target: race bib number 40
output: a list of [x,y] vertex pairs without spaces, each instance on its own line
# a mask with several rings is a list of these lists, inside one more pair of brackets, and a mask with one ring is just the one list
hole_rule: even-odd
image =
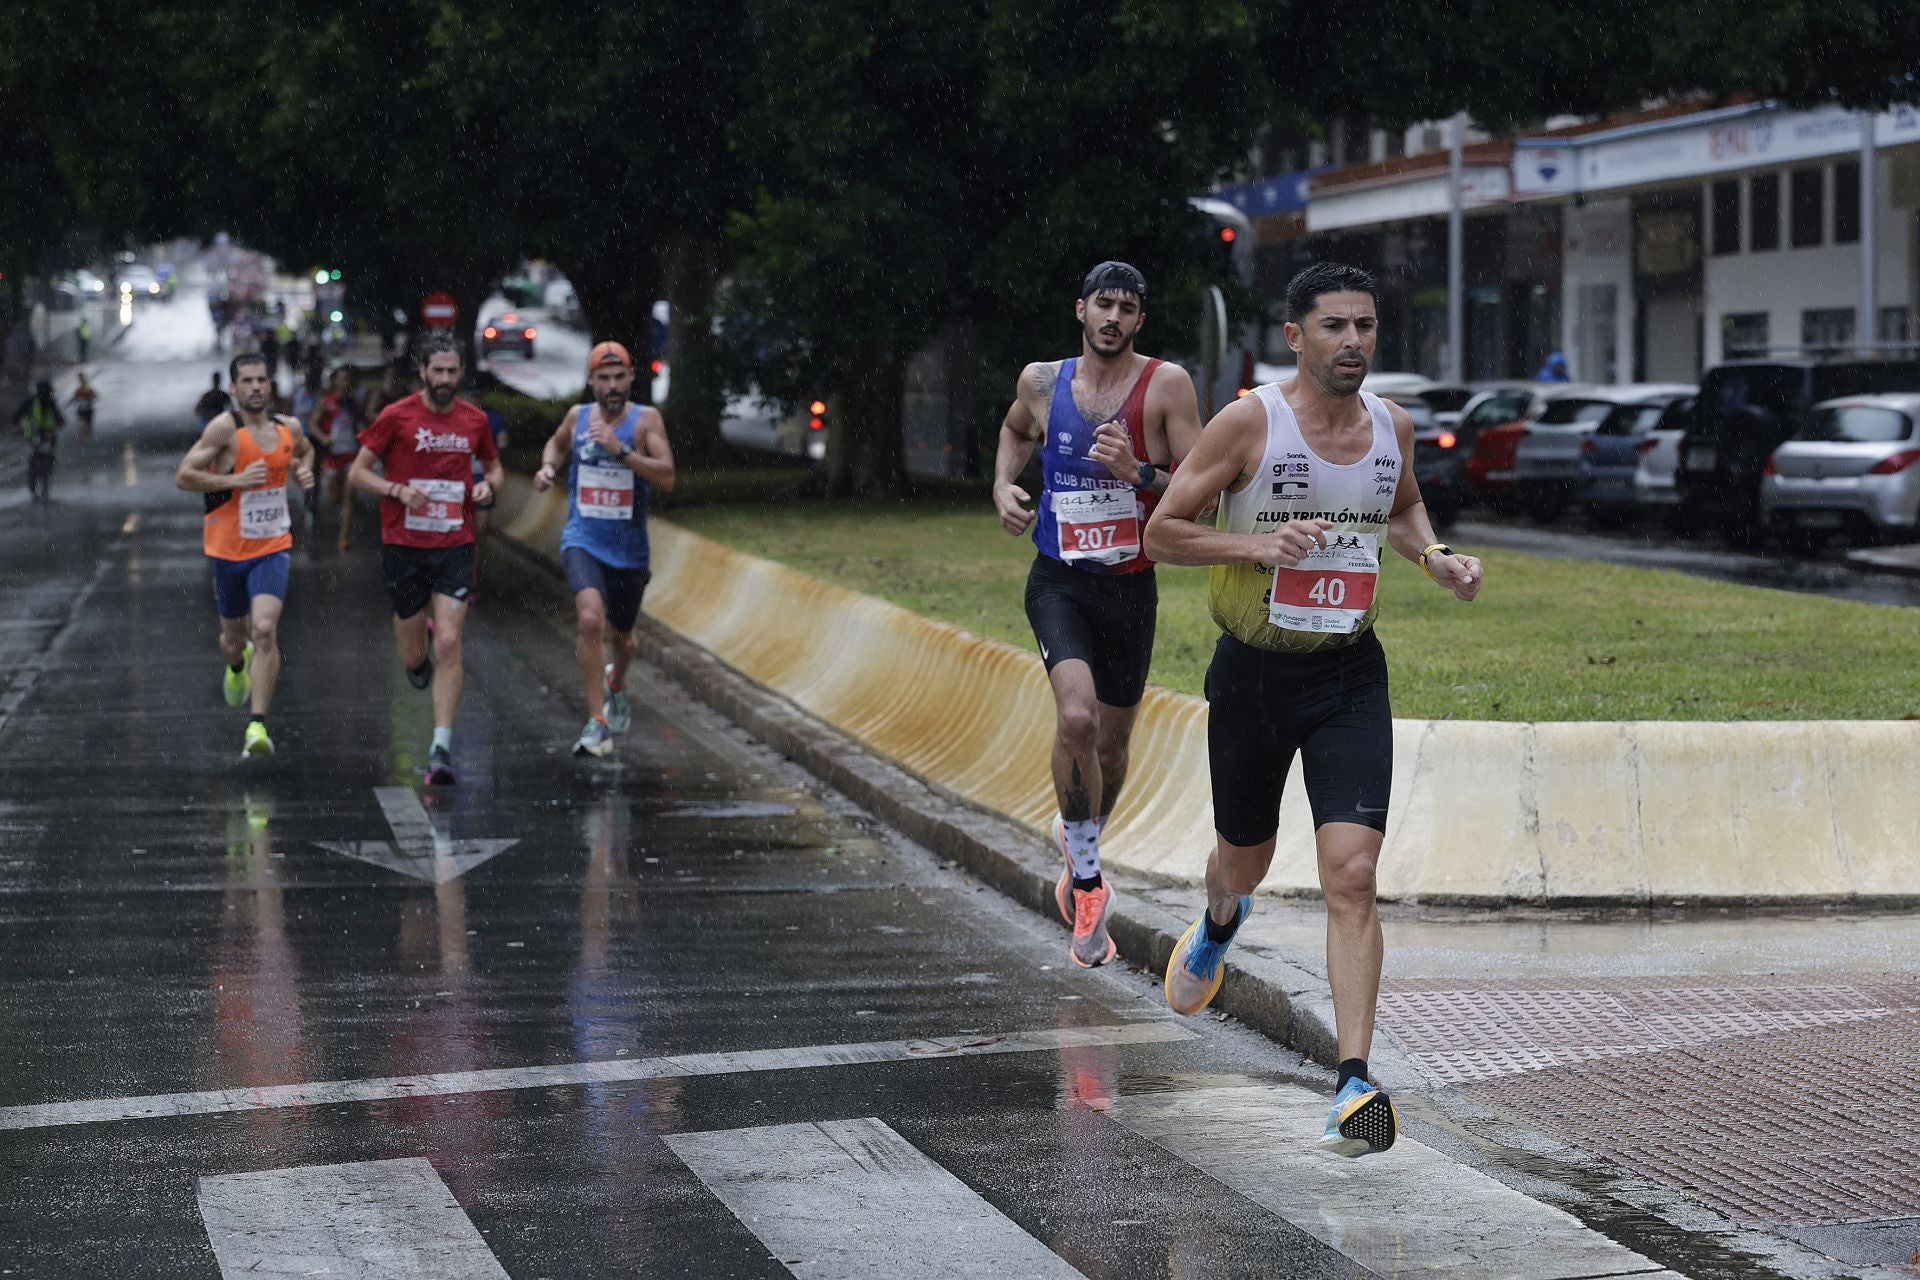
[[290,532],[291,520],[285,487],[244,490],[240,493],[239,511],[240,535],[243,539],[256,540],[275,538]]
[[1379,568],[1377,534],[1330,531],[1330,544],[1307,555],[1296,567],[1275,569],[1268,621],[1285,630],[1319,633],[1348,634],[1358,629],[1374,601]]
[[411,487],[422,492],[429,499],[420,510],[407,509],[404,519],[404,527],[412,531],[430,533],[452,533],[464,527],[464,509],[468,487],[464,480],[434,480],[422,479],[409,482]]
[[578,488],[578,508],[582,518],[631,521],[634,513],[635,473],[626,466],[587,465],[580,468]]
[[1131,490],[1119,489],[1056,492],[1051,496],[1058,534],[1059,554],[1063,561],[1089,560],[1110,566],[1138,557],[1141,549],[1137,498]]

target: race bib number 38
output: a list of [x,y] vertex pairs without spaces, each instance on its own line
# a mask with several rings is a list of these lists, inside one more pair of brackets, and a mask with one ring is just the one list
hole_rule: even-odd
[[587,465],[579,469],[578,508],[582,518],[631,521],[634,513],[635,473],[626,466],[609,466]]
[[1137,498],[1130,489],[1104,489],[1098,490],[1055,492],[1051,498],[1057,526],[1060,558],[1064,561],[1089,560],[1110,566],[1138,557],[1141,549]]
[[1276,568],[1268,618],[1273,625],[1286,630],[1319,633],[1347,634],[1356,631],[1373,603],[1379,570],[1377,534],[1330,531],[1331,544],[1309,554],[1294,568]]
[[464,508],[468,489],[467,482],[460,480],[419,479],[409,482],[412,487],[422,492],[428,500],[420,510],[407,509],[404,519],[404,527],[417,532],[434,533],[452,533],[464,526]]

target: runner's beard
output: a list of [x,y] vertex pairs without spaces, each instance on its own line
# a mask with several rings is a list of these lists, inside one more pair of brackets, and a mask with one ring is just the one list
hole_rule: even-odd
[[264,391],[254,395],[241,398],[239,402],[243,411],[250,414],[257,414],[263,412],[268,404],[268,396]]
[[[1115,357],[1125,354],[1132,346],[1132,336],[1122,335],[1112,340],[1095,328],[1086,331],[1087,343],[1096,353],[1104,357]],[[1117,341],[1118,345],[1109,351],[1103,344],[1109,341]]]
[[604,419],[616,419],[623,411],[629,398],[625,393],[613,392],[601,396],[597,402]]
[[456,387],[428,387],[428,393],[429,399],[436,408],[444,409],[450,406],[456,394]]

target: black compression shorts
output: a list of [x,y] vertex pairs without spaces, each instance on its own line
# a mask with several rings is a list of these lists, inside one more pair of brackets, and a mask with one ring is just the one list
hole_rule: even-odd
[[570,547],[562,551],[563,568],[570,589],[577,594],[584,590],[595,590],[601,595],[608,626],[618,632],[631,632],[636,625],[646,587],[650,581],[650,571],[644,568],[626,569],[610,567],[582,548]]
[[1043,555],[1036,557],[1026,585],[1025,608],[1048,672],[1069,658],[1085,661],[1092,670],[1097,700],[1106,705],[1125,708],[1137,705],[1143,696],[1151,660],[1157,614],[1157,588],[1152,570],[1119,575],[1092,574]]
[[1220,638],[1206,678],[1209,756],[1216,831],[1226,842],[1240,846],[1260,845],[1275,836],[1284,785],[1295,753],[1302,756],[1305,785],[1316,829],[1330,822],[1354,823],[1385,832],[1392,770],[1392,725],[1385,655],[1371,630],[1349,646],[1304,655],[1258,650],[1226,634]]

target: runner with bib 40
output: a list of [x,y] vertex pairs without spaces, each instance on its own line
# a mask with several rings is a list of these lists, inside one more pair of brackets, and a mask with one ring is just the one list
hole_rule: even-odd
[[[1384,653],[1374,631],[1379,554],[1383,540],[1463,602],[1476,598],[1484,575],[1478,559],[1456,553],[1435,538],[1411,466],[1414,427],[1407,412],[1360,389],[1372,359],[1378,327],[1375,281],[1359,268],[1318,263],[1288,285],[1286,339],[1298,358],[1298,376],[1243,397],[1210,421],[1145,530],[1148,553],[1169,564],[1212,565],[1210,612],[1223,631],[1207,675],[1210,768],[1217,841],[1206,870],[1207,908],[1179,941],[1166,968],[1165,997],[1176,1013],[1195,1014],[1211,1001],[1223,981],[1225,954],[1274,855],[1282,790],[1295,753],[1302,756],[1328,924],[1327,950],[1340,1060],[1335,1100],[1320,1143],[1349,1157],[1392,1146],[1398,1115],[1367,1070],[1384,948],[1374,892],[1389,803],[1393,730]],[[1214,529],[1198,521],[1217,496],[1220,510]]]
[[[1003,527],[1016,537],[1031,528],[1038,552],[1027,581],[1025,603],[1056,702],[1056,733],[1051,766],[1060,812],[1052,826],[1053,842],[1065,865],[1056,888],[1057,906],[1073,930],[1069,959],[1084,968],[1105,964],[1117,951],[1106,927],[1112,897],[1100,871],[1098,840],[1125,780],[1131,731],[1147,679],[1156,625],[1157,593],[1151,562],[1142,552],[1141,527],[1200,431],[1195,390],[1184,368],[1135,353],[1132,344],[1145,319],[1146,282],[1138,269],[1111,260],[1095,266],[1084,279],[1076,312],[1083,333],[1080,356],[1026,366],[1000,431],[993,498]],[[1041,495],[1033,511],[1018,479],[1037,445],[1041,448]]]

